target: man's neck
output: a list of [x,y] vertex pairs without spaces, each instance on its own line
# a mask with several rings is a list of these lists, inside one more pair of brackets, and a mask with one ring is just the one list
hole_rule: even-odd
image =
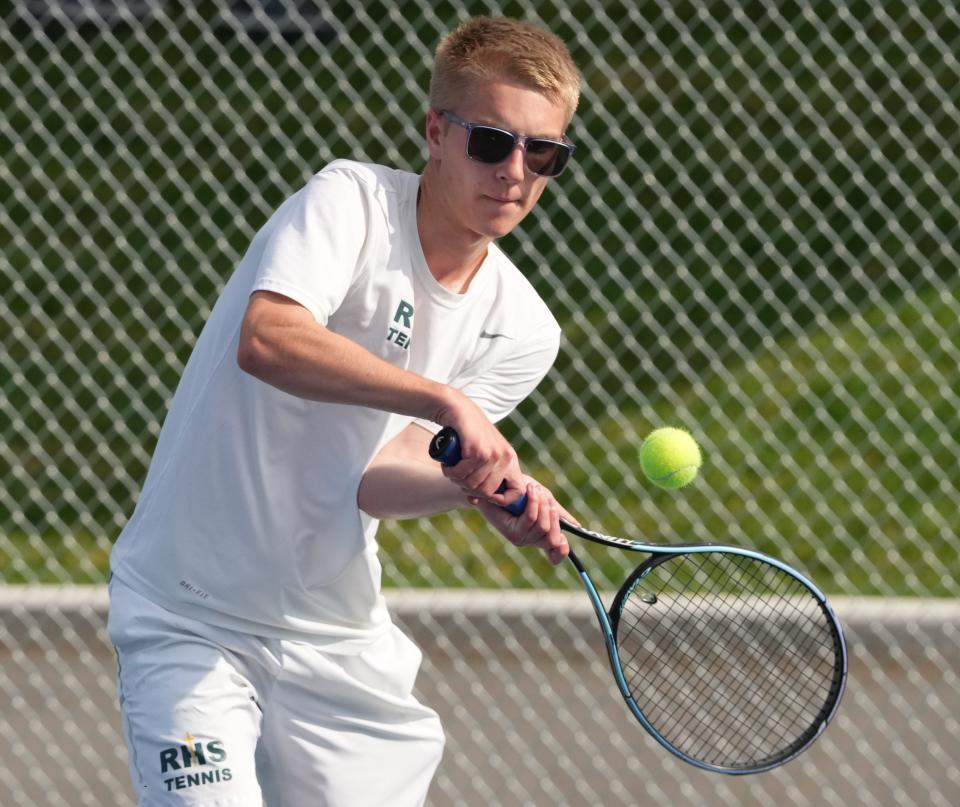
[[444,287],[458,294],[465,293],[484,260],[491,240],[459,227],[447,214],[448,209],[433,193],[427,168],[421,180],[417,205],[417,228],[423,252],[429,269],[434,278]]

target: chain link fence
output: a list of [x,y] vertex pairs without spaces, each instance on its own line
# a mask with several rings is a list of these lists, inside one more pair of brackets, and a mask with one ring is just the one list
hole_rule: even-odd
[[[780,771],[738,781],[705,775],[665,758],[617,704],[596,634],[573,575],[505,545],[467,514],[384,526],[385,573],[399,619],[426,649],[420,692],[443,716],[450,739],[430,804],[951,805],[960,803],[960,634],[958,537],[960,408],[960,12],[948,2],[445,2],[355,3],[66,1],[0,3],[0,295],[0,595],[0,736],[10,751],[0,766],[0,804],[131,804],[103,616],[109,548],[133,508],[172,391],[206,316],[248,241],[274,208],[330,159],[350,157],[421,170],[423,121],[432,51],[441,34],[466,15],[499,12],[543,21],[567,41],[585,76],[585,92],[570,134],[579,147],[575,167],[551,186],[537,211],[504,244],[559,316],[565,339],[554,371],[505,428],[527,466],[583,518],[613,532],[682,540],[723,539],[768,550],[804,570],[834,596],[851,635],[852,677],[838,720],[808,754]],[[698,484],[677,494],[654,489],[637,477],[635,450],[644,433],[661,424],[685,425],[699,438],[708,460]],[[601,583],[613,586],[631,561],[611,551],[583,548]]]

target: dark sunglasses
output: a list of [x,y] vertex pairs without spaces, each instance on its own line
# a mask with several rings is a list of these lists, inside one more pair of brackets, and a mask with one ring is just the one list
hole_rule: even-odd
[[467,130],[466,152],[468,157],[483,163],[494,164],[499,163],[507,158],[519,143],[523,148],[527,167],[532,172],[541,176],[553,177],[561,174],[565,169],[576,149],[572,143],[539,137],[527,137],[518,135],[509,131],[486,125],[467,122],[447,110],[436,110],[447,120]]

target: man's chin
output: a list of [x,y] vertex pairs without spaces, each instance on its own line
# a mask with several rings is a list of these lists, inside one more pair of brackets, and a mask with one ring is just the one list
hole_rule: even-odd
[[525,216],[513,216],[500,216],[489,219],[485,222],[484,231],[484,235],[493,239],[497,239],[507,235],[515,229]]

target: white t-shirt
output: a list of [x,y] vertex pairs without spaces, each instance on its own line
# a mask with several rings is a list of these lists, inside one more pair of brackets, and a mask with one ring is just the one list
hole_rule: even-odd
[[236,360],[240,323],[253,290],[277,291],[301,304],[321,323],[395,365],[462,390],[495,421],[506,415],[535,388],[552,364],[559,346],[559,326],[528,281],[494,244],[465,295],[442,288],[427,268],[416,225],[417,175],[372,165],[336,160],[281,206],[258,233],[218,300],[198,340],[170,406],[137,507],[113,550],[111,570],[133,589],[170,610],[257,635],[328,642],[370,639],[390,623],[380,592],[381,571],[375,534],[378,522],[359,511],[355,497],[364,470],[380,447],[410,423],[412,418],[361,407],[313,402],[283,392],[241,371]]

